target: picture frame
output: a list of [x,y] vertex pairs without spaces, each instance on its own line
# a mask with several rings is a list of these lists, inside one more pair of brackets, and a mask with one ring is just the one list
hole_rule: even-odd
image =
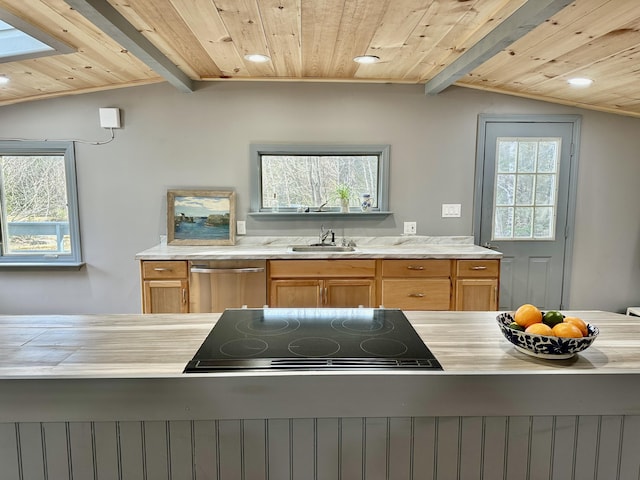
[[219,190],[167,190],[167,243],[171,245],[234,245],[236,232],[235,205],[235,191]]

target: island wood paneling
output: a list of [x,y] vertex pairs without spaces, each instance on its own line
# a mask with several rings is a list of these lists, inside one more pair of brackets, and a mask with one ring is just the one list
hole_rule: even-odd
[[246,420],[6,423],[0,424],[0,462],[3,480],[156,479],[184,480],[267,479],[387,479],[432,480],[469,479],[550,480],[554,479],[637,480],[640,467],[637,446],[640,442],[640,416],[521,416],[517,417],[442,417],[255,419]]

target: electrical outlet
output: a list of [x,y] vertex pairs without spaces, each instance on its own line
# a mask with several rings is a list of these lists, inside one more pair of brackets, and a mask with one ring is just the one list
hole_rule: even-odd
[[237,234],[240,235],[245,235],[246,233],[246,222],[244,221],[237,221]]
[[442,204],[442,218],[461,217],[461,204]]
[[417,231],[417,222],[404,222],[404,234],[407,235],[415,235]]

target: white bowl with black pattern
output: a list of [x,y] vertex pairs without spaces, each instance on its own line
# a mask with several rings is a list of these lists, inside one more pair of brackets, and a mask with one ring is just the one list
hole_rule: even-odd
[[528,333],[511,328],[509,325],[514,322],[513,314],[509,312],[498,314],[497,319],[498,325],[505,338],[514,345],[516,349],[525,354],[540,358],[555,359],[565,359],[570,358],[579,352],[583,351],[591,345],[599,333],[599,329],[593,325],[587,324],[588,330],[588,336],[580,338],[570,338],[540,335]]

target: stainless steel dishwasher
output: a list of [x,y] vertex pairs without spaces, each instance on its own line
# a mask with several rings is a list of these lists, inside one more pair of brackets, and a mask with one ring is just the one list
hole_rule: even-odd
[[227,308],[241,308],[245,306],[251,308],[261,308],[266,305],[266,260],[216,260],[214,261],[190,261],[190,313],[197,313],[222,312]]

